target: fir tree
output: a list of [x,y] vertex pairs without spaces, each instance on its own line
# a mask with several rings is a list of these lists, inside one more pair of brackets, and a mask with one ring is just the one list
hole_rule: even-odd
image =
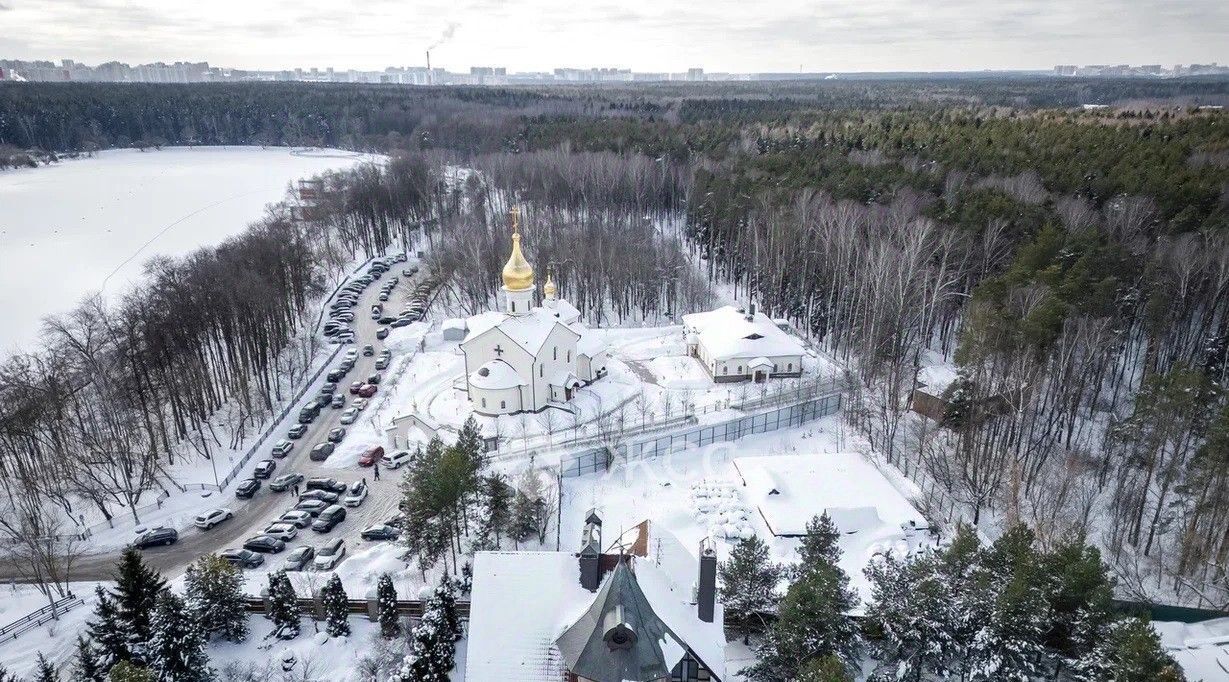
[[798,550],[803,567],[824,564],[835,566],[839,565],[841,550],[839,545],[840,535],[839,530],[825,511],[822,515],[813,517],[806,525],[806,535],[803,539]]
[[454,642],[458,641],[463,635],[456,603],[454,582],[446,574],[441,577],[440,584],[433,593],[430,602],[432,607],[439,612],[442,631],[441,636]]
[[129,661],[121,661],[115,667],[111,668],[108,679],[112,682],[155,682],[154,674],[148,668],[133,663]]
[[1047,647],[1058,658],[1060,670],[1084,658],[1102,636],[1113,619],[1113,580],[1097,549],[1086,544],[1081,536],[1071,536],[1064,539],[1043,558],[1043,570],[1048,579],[1048,611],[1050,615],[1045,641]]
[[321,591],[320,598],[322,602],[326,626],[326,631],[329,636],[336,637],[347,636],[351,633],[348,621],[348,598],[338,575],[334,573]]
[[97,647],[99,668],[104,672],[108,671],[119,662],[130,660],[131,656],[129,647],[130,637],[125,623],[121,621],[115,601],[100,585],[95,588],[96,602],[93,617],[88,623],[88,635],[94,646]]
[[244,580],[242,572],[235,566],[215,555],[205,555],[188,568],[185,577],[185,593],[188,604],[197,614],[207,638],[216,636],[231,642],[242,642],[248,635],[248,619],[242,587]]
[[770,561],[768,547],[759,537],[754,535],[738,542],[732,550],[728,559],[719,565],[720,595],[724,610],[727,629],[736,636],[742,636],[746,642],[750,634],[764,631],[764,614],[771,612],[775,607],[778,599],[777,585],[782,575],[782,567]]
[[853,682],[853,677],[849,674],[846,664],[833,654],[809,661],[802,666],[797,677],[797,682]]
[[16,675],[10,672],[2,665],[0,665],[0,682],[21,682],[21,679]]
[[283,569],[270,574],[268,589],[269,615],[274,624],[277,637],[284,639],[292,639],[298,636],[300,629],[300,608],[294,588]]
[[180,597],[167,590],[159,596],[151,623],[152,633],[149,643],[147,660],[158,682],[201,682],[212,678],[205,649],[206,638],[193,612]]
[[119,563],[116,589],[113,593],[119,619],[123,624],[129,639],[128,647],[132,657],[140,661],[145,654],[145,646],[152,634],[151,623],[154,609],[159,595],[165,588],[166,582],[156,571],[145,564],[141,555],[136,549],[129,547],[123,553]]
[[1106,634],[1075,666],[1074,678],[1086,682],[1110,680],[1114,682],[1185,682],[1186,678],[1181,669],[1162,647],[1158,635],[1147,621],[1131,617],[1120,620],[1105,628]]
[[34,682],[58,682],[58,674],[55,668],[43,654],[39,652],[36,659],[36,669]]
[[382,637],[390,639],[400,636],[402,630],[400,615],[397,610],[397,594],[391,578],[386,572],[378,579],[377,588],[378,618]]
[[70,678],[74,682],[103,682],[106,678],[105,671],[100,663],[98,655],[93,645],[85,637],[78,635],[77,640],[77,651]]
[[471,415],[465,421],[459,431],[454,447],[469,460],[474,471],[479,472],[484,468],[486,463],[483,451],[483,441],[480,428],[475,418]]
[[927,672],[945,671],[953,645],[951,593],[937,569],[938,560],[934,557],[923,557],[903,562],[889,555],[879,557],[866,567],[865,574],[871,586],[872,598],[865,615],[866,626],[874,635],[869,639],[873,655],[880,663],[875,679],[911,680],[921,682]]
[[500,546],[500,541],[509,528],[513,503],[513,491],[502,474],[494,473],[482,478],[479,484],[482,497],[481,519],[472,547],[474,551],[497,550]]

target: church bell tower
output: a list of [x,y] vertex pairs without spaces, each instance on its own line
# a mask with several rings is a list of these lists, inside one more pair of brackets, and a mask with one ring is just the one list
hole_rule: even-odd
[[503,287],[506,312],[511,315],[523,315],[529,313],[532,307],[534,290],[534,275],[533,268],[523,255],[520,244],[519,219],[519,207],[512,207],[510,214],[513,232],[511,254],[502,271]]

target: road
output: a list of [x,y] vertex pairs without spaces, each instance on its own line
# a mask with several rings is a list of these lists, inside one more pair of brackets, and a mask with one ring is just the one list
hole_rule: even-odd
[[[374,481],[372,468],[331,468],[310,460],[309,453],[313,445],[326,441],[329,430],[340,425],[342,410],[325,407],[299,440],[290,454],[278,462],[273,477],[296,471],[308,478],[318,476],[335,478],[348,484],[365,477],[369,486],[369,497],[359,508],[347,508],[347,518],[329,534],[323,535],[308,528],[300,529],[297,537],[287,543],[288,549],[303,544],[317,545],[340,534],[350,544],[361,542],[359,531],[364,527],[390,519],[396,512],[400,494],[398,472],[381,470],[382,480]],[[178,575],[199,556],[239,546],[298,502],[291,492],[276,493],[268,489],[268,481],[262,481],[262,488],[250,500],[237,500],[229,490],[222,497],[222,504],[234,512],[235,517],[206,532],[193,528],[181,530],[179,542],[171,546],[151,548],[143,551],[146,562],[168,576]],[[338,392],[345,396],[348,408],[355,397],[349,394],[350,383],[376,373],[375,356],[365,357],[361,351],[364,344],[372,344],[378,356],[384,344],[375,337],[379,325],[369,317],[372,304],[377,303],[381,285],[394,275],[401,279],[385,308],[394,313],[402,309],[413,288],[424,276],[423,271],[408,279],[401,274],[407,264],[397,263],[382,277],[366,287],[354,309],[355,346],[359,351],[355,366],[338,384]],[[81,556],[74,561],[70,578],[75,581],[112,579],[119,551]],[[267,441],[267,450],[297,422],[298,409],[294,409],[275,429],[276,435]],[[20,579],[20,573],[6,560],[0,563],[0,577]],[[325,380],[324,372],[305,395],[303,402],[315,398]],[[249,473],[256,463],[272,456],[265,451],[253,458],[246,468]],[[266,566],[278,563],[283,554],[266,555]],[[369,417],[366,411],[360,414],[360,420]],[[340,355],[330,368],[342,362]],[[369,402],[379,399],[378,393]]]

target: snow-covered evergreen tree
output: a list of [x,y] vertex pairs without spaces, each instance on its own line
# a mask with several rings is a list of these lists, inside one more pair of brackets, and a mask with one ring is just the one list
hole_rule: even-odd
[[40,651],[37,655],[35,676],[32,682],[58,682],[58,674],[53,664]]
[[453,624],[454,612],[451,616],[447,613],[450,594],[440,592],[444,589],[441,585],[424,606],[424,615],[411,634],[410,652],[405,658],[402,666],[391,682],[447,682],[455,663],[455,629],[460,627]]
[[151,623],[152,633],[149,641],[147,658],[148,666],[155,674],[158,682],[202,682],[213,678],[205,650],[206,637],[193,612],[182,599],[166,589],[159,597]]
[[1185,682],[1186,678],[1182,670],[1164,649],[1156,632],[1147,621],[1131,617],[1116,621],[1105,628],[1105,635],[1074,667],[1072,677],[1083,682],[1099,682],[1109,680],[1116,682]]
[[348,636],[351,632],[348,620],[348,598],[339,576],[335,572],[321,591],[320,596],[324,613],[327,635],[334,637]]
[[21,682],[21,679],[16,675],[7,670],[3,665],[0,665],[0,682]]
[[401,635],[401,622],[400,615],[397,610],[397,594],[391,578],[386,572],[378,579],[377,588],[378,617],[382,637],[390,639]]
[[872,598],[865,615],[867,626],[879,636],[870,640],[873,657],[880,662],[874,680],[920,680],[928,672],[945,670],[953,644],[951,605],[951,593],[939,574],[936,557],[923,557],[903,562],[890,555],[882,555],[865,568],[865,574],[871,586]]
[[433,593],[428,603],[428,608],[432,608],[440,613],[442,635],[454,642],[458,641],[462,635],[462,630],[455,597],[456,588],[455,581],[446,574],[441,577],[440,584]]
[[474,471],[479,473],[486,465],[483,449],[483,441],[480,428],[475,418],[471,415],[465,421],[459,431],[454,447],[469,460]]
[[185,596],[189,606],[197,613],[200,624],[208,637],[216,636],[231,642],[240,642],[248,636],[248,619],[242,587],[244,578],[241,570],[216,555],[206,555],[188,567],[185,577]]
[[813,566],[824,564],[835,566],[839,565],[841,555],[839,530],[825,510],[822,515],[813,517],[806,525],[806,533],[798,549],[801,567]]
[[268,588],[269,616],[273,623],[278,637],[284,639],[292,639],[298,636],[300,629],[300,608],[294,588],[284,570],[278,570],[270,575]]
[[119,662],[129,660],[131,656],[129,646],[130,638],[126,624],[120,619],[115,600],[100,586],[95,587],[96,602],[92,619],[88,623],[87,633],[98,653],[98,665],[104,673],[108,671]]
[[119,563],[116,588],[112,593],[116,606],[118,618],[123,624],[128,637],[128,648],[132,659],[143,660],[147,643],[151,635],[151,622],[155,605],[160,594],[166,587],[165,581],[158,572],[145,564],[139,551],[130,547],[123,552]]
[[154,682],[155,678],[153,672],[149,669],[143,666],[135,664],[129,661],[121,661],[114,667],[110,671],[108,679],[112,682]]
[[798,673],[797,682],[853,682],[854,678],[850,675],[847,665],[834,655],[824,657],[811,660],[804,664]]
[[777,586],[784,569],[770,560],[768,546],[757,536],[753,535],[738,542],[733,548],[728,559],[719,565],[720,596],[724,611],[726,628],[734,635],[746,638],[751,634],[763,631],[765,625],[764,614],[774,611],[778,598]]
[[93,644],[84,637],[79,635],[76,641],[77,650],[70,676],[71,682],[103,682],[106,678],[106,672],[101,665],[98,654]]

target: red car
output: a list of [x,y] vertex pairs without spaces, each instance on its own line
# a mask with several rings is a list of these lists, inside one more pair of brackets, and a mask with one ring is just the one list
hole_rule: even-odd
[[358,464],[363,467],[373,466],[384,454],[384,449],[380,446],[375,446],[364,452],[358,459]]
[[376,394],[377,390],[377,386],[372,384],[365,384],[360,387],[358,391],[358,396],[365,398],[370,398]]
[[358,395],[363,386],[363,383],[357,381],[353,382],[349,388],[349,393],[353,395]]

